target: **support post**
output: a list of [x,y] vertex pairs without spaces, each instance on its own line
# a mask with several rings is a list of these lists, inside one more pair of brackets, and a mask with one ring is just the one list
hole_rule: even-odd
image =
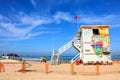
[[24,73],[25,71],[25,62],[22,62],[22,68],[21,72]]
[[45,73],[48,74],[49,68],[49,64],[47,62],[45,65]]
[[74,75],[74,64],[71,64],[71,74]]
[[2,72],[2,62],[0,62],[0,72]]
[[96,75],[99,75],[99,64],[97,62],[96,67]]

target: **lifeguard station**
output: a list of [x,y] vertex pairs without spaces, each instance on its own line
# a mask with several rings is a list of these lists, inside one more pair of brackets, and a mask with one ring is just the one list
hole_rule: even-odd
[[60,48],[59,49],[57,54],[53,49],[52,57],[51,58],[51,62],[55,64],[59,64],[60,62],[60,55],[71,47],[73,46],[79,53],[71,60],[71,63],[73,63],[77,60],[81,60],[83,64],[92,63],[101,63],[103,62],[112,63],[110,51],[110,44],[109,29],[109,25],[81,25],[76,35],[73,40],[72,40]]

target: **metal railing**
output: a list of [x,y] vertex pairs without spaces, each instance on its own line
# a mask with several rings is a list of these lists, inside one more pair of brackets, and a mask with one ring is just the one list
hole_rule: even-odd
[[52,52],[51,62],[54,64],[59,64],[60,62],[60,55],[72,47],[72,41],[74,40],[69,41],[69,42],[58,49],[58,53],[56,54],[53,48],[53,52],[52,50],[53,54]]
[[69,41],[69,42],[58,49],[58,54],[61,54],[72,47],[72,41],[74,40]]
[[80,54],[77,54],[76,56],[71,59],[71,63],[73,63],[77,60],[80,59]]

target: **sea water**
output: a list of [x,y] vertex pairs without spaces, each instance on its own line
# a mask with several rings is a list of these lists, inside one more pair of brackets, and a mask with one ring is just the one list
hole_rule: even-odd
[[114,60],[120,60],[120,55],[113,55],[110,57]]
[[[40,60],[40,56],[34,56],[30,55],[32,56],[28,55],[25,55],[23,56],[24,55],[20,56],[23,60],[28,61],[35,61],[39,62]],[[70,62],[70,60],[75,56],[61,56],[60,60],[61,58],[61,62]],[[49,60],[50,62],[51,56],[44,56],[48,62]]]
[[[29,56],[31,55],[25,55],[20,57],[26,61],[35,61],[40,62],[40,56],[33,56],[35,55],[31,56],[33,55]],[[60,60],[61,58],[61,62],[70,62],[71,60],[74,56],[61,56]],[[120,55],[112,55],[111,58],[113,60],[120,60]],[[50,62],[51,56],[44,56],[48,62],[49,60]]]

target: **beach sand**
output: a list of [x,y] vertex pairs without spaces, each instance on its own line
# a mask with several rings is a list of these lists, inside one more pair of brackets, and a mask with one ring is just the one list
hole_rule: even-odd
[[[65,63],[58,65],[53,65],[49,64],[49,71],[47,75],[45,72],[45,67],[46,69],[45,65],[46,65],[45,63],[35,62],[29,62],[27,63],[33,65],[25,69],[25,73],[23,73],[17,70],[16,69],[17,66],[21,66],[21,64],[4,64],[4,67],[7,66],[6,70],[4,72],[0,72],[0,80],[120,80],[120,63],[115,63],[112,65],[100,65],[99,68],[99,75],[96,75],[96,66],[94,65],[75,65],[74,63],[74,69],[75,73],[76,74],[72,75],[70,69],[71,71],[71,64]],[[9,69],[8,67],[9,65]],[[19,67],[18,68],[19,70]]]

